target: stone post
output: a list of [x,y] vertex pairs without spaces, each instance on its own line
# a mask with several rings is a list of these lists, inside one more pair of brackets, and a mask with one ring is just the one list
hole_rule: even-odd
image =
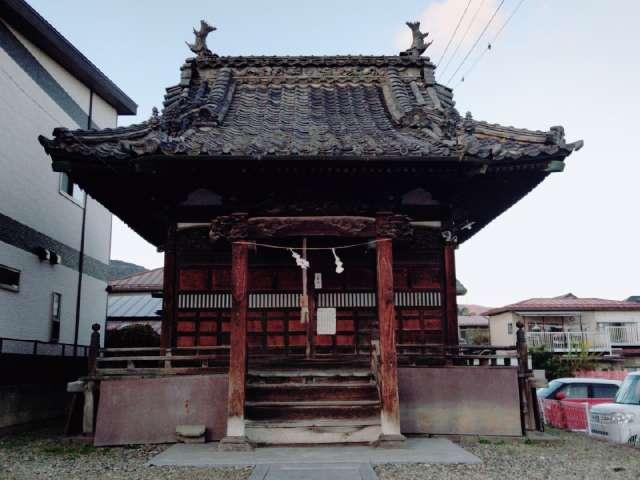
[[97,360],[100,350],[100,325],[95,322],[92,326],[92,331],[90,339],[90,345],[88,355],[88,375],[91,376],[95,375],[97,366]]

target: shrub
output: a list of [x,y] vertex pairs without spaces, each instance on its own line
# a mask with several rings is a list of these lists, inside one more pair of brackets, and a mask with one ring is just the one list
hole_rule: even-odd
[[121,348],[144,347],[158,347],[160,344],[160,338],[159,334],[155,332],[151,326],[147,325],[130,325],[120,329],[108,331],[105,340],[105,346],[108,348]]

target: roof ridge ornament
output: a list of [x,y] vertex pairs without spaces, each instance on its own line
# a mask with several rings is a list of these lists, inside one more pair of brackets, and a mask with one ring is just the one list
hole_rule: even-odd
[[413,56],[418,57],[424,53],[427,49],[433,42],[432,41],[427,43],[423,40],[430,34],[428,32],[422,33],[420,30],[420,21],[413,22],[406,22],[406,25],[411,29],[412,35],[412,44],[410,48],[400,53],[401,56]]
[[197,58],[201,58],[209,56],[215,56],[207,46],[206,41],[208,34],[218,29],[216,27],[208,24],[205,20],[200,20],[200,30],[192,29],[195,36],[195,42],[192,44],[188,42],[185,42],[192,52],[196,53]]

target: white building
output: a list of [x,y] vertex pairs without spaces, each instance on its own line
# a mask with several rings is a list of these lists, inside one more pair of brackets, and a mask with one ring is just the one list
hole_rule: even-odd
[[527,334],[527,341],[530,346],[543,347],[550,351],[567,352],[586,348],[591,351],[610,352],[612,347],[640,347],[640,303],[627,300],[623,301],[593,298],[579,298],[571,294],[551,298],[533,298],[502,307],[492,309],[484,313],[489,319],[491,345],[505,346],[516,345],[516,324],[521,321]]
[[134,115],[137,105],[127,96],[31,7],[22,0],[0,0],[0,314],[0,337],[84,344],[89,342],[91,323],[105,324],[107,271],[110,257],[111,213],[79,189],[66,176],[52,171],[50,161],[38,141],[38,134],[50,135],[54,127],[64,126],[70,129],[116,127],[118,115]]

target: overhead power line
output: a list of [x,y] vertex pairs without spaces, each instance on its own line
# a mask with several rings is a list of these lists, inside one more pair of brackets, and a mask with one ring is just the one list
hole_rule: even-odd
[[437,63],[436,66],[437,66],[441,63],[447,52],[449,47],[451,44],[468,10],[472,0],[468,0],[467,4],[453,32],[448,41],[448,42],[440,59]]
[[470,74],[485,55],[488,52],[492,49],[497,39],[507,25],[517,12],[525,0],[520,0],[520,1],[507,19],[503,24],[495,35],[492,39],[488,44],[486,49],[475,59],[473,63],[460,79],[457,85],[465,81],[465,78]]
[[505,0],[501,0],[500,4],[498,6],[491,17],[474,43],[465,56],[462,61],[451,76],[447,82],[449,85],[451,81],[462,67],[471,54],[475,49],[479,42],[486,32],[504,3]]
[[482,7],[486,0],[481,0],[479,5],[469,23],[465,31],[449,59],[444,66],[439,75],[444,75],[444,74],[461,47],[477,17],[482,8]]

